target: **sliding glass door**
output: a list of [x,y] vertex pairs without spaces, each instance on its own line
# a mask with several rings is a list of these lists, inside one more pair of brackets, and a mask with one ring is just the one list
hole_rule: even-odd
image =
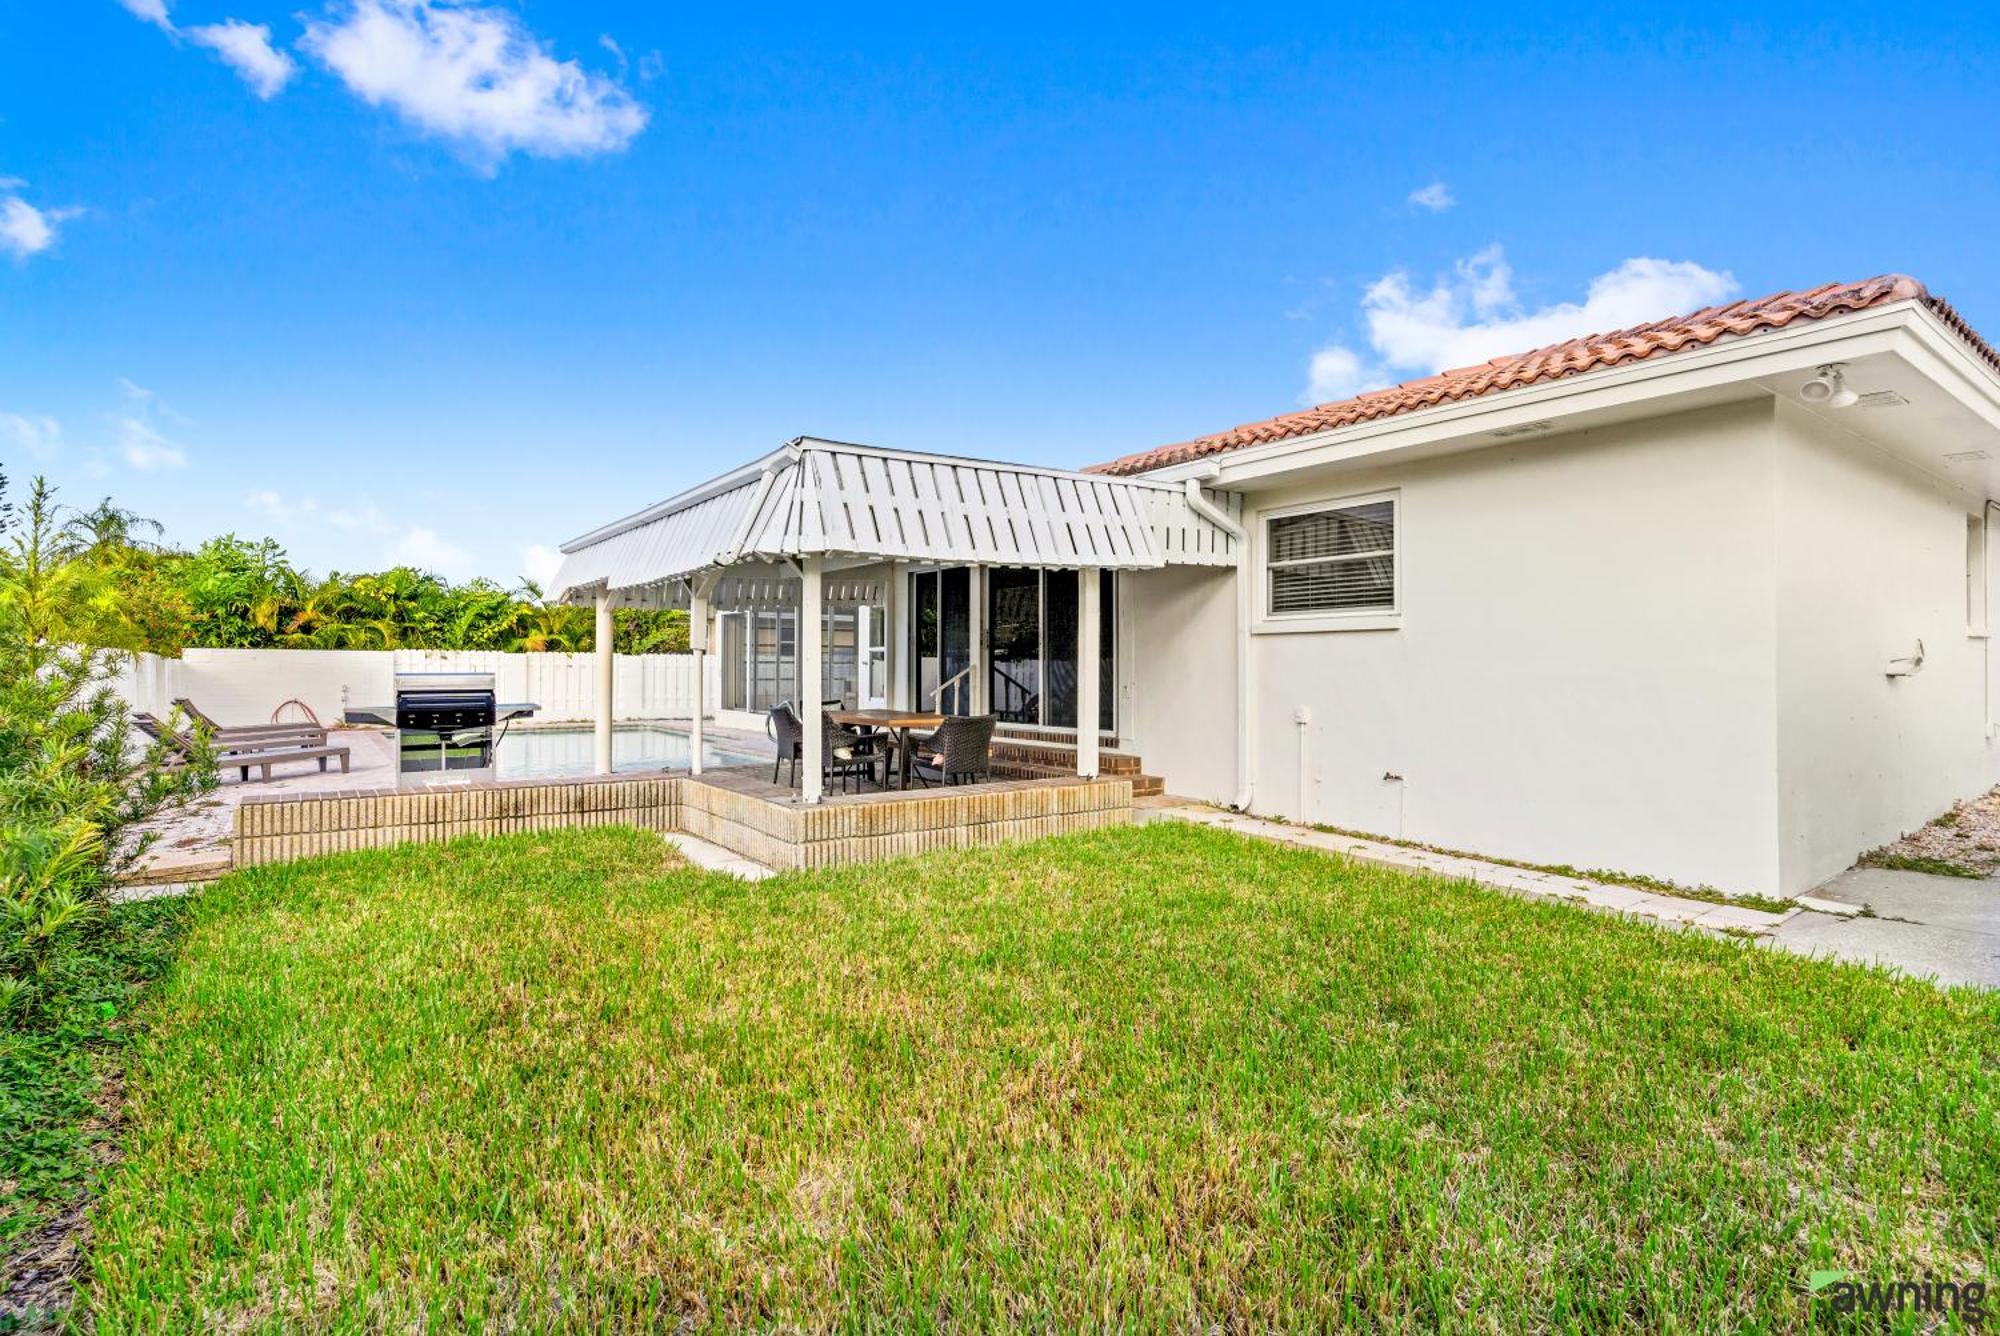
[[1041,574],[1034,570],[1003,568],[988,572],[990,701],[998,721],[1019,724],[1040,724],[1044,691]]
[[[1034,656],[1040,687],[1034,703],[1038,711],[1012,721],[1066,729],[1078,727],[1079,576],[1075,570],[1053,570],[1040,572],[1006,572],[1040,582],[1034,598],[1040,609],[1040,637]],[[1104,573],[1100,578],[1100,659],[1096,667],[1100,681],[1099,731],[1115,732],[1116,678],[1115,674],[1116,576]],[[995,704],[1000,705],[999,681],[1000,663],[995,653]],[[998,643],[999,602],[993,603]],[[996,581],[1004,572],[994,571]]]
[[[988,707],[1001,723],[1066,730],[1077,728],[1079,573],[1002,567],[983,570]],[[970,665],[970,571],[963,567],[912,574],[909,587],[911,674],[916,706],[953,714],[971,712],[969,684],[956,676]],[[1117,622],[1115,577],[1107,572],[1101,576],[1101,657],[1094,670],[1100,674],[1100,732],[1116,732],[1115,630]]]
[[912,643],[911,668],[915,707],[960,715],[971,713],[971,690],[968,670],[971,664],[970,569],[962,567],[915,573],[908,577]]

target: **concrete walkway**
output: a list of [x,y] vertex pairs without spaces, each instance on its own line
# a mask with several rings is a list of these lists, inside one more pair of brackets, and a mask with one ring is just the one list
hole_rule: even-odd
[[1772,912],[1675,896],[1298,827],[1170,798],[1141,804],[1134,815],[1141,821],[1180,820],[1395,868],[1456,878],[1531,898],[1562,901],[1670,926],[1752,938],[1762,944],[1800,954],[1886,965],[1939,983],[2000,987],[2000,882],[1859,869],[1835,879],[1788,911]]
[[1856,867],[1800,898],[1805,908],[1785,920],[1772,934],[1772,944],[1796,952],[1892,966],[1914,975],[1935,977],[1940,983],[2000,987],[2000,881]]
[[664,834],[663,839],[672,846],[692,865],[705,870],[721,872],[743,880],[758,881],[774,875],[772,868],[705,840],[683,832]]

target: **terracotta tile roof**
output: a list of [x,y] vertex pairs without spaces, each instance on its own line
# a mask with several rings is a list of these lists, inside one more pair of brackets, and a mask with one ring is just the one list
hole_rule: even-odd
[[1110,474],[1140,473],[1221,453],[1414,412],[1448,403],[1577,375],[1710,344],[1731,336],[1746,336],[1907,300],[1921,301],[1983,359],[2000,371],[2000,357],[1950,306],[1908,275],[1888,274],[1852,284],[1834,284],[1718,306],[1608,334],[1592,335],[1424,378],[1113,460],[1087,470]]

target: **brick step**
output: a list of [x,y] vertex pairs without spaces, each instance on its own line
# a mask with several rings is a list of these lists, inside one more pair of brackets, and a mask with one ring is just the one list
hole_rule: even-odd
[[[996,736],[991,743],[995,758],[1024,764],[1057,768],[1075,773],[1075,749],[1073,744],[1047,741],[1000,737]],[[1103,774],[1136,775],[1142,770],[1142,758],[1128,753],[1105,749],[1100,749],[1100,769]]]
[[[1075,767],[1073,759],[1064,765],[1052,765],[1006,759],[999,756],[996,749],[996,770],[1011,778],[1062,778],[1075,776]],[[1102,772],[1108,777],[1128,779],[1133,783],[1133,797],[1154,796],[1164,793],[1163,778],[1134,771],[1114,772],[1107,768]]]
[[156,857],[129,870],[116,880],[119,886],[133,888],[163,885],[204,883],[218,879],[232,870],[232,858],[226,853],[207,857]]

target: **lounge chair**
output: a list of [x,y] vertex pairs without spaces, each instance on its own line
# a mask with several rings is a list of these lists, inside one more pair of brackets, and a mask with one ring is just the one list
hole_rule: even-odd
[[326,744],[326,729],[319,724],[307,722],[230,726],[223,725],[201,710],[189,698],[176,698],[173,702],[189,719],[208,728],[212,737],[218,741],[265,738],[275,739],[297,736],[309,739],[304,745],[320,746]]
[[[844,791],[847,779],[872,779],[877,763],[883,765],[886,782],[887,753],[877,738],[833,723],[823,712],[821,718],[823,733],[823,778],[841,779]],[[798,764],[802,758],[804,726],[790,702],[786,701],[771,709],[767,716],[767,733],[776,744],[772,783],[777,784],[781,767],[789,760],[791,768],[789,782],[797,785]]]
[[913,739],[912,774],[922,783],[941,783],[947,785],[988,780],[992,778],[991,747],[996,719],[990,715],[947,718],[939,728],[923,739]]
[[[317,760],[320,772],[326,772],[328,759],[338,759],[342,773],[350,773],[350,748],[343,746],[310,746],[301,738],[246,739],[214,742],[210,748],[220,769],[238,769],[241,782],[249,782],[251,769],[258,769],[261,781],[271,781],[273,765],[286,761]],[[186,764],[197,755],[197,741],[186,734],[172,732],[150,714],[141,713],[133,716],[134,723],[147,735],[166,742],[175,754],[173,763]]]

